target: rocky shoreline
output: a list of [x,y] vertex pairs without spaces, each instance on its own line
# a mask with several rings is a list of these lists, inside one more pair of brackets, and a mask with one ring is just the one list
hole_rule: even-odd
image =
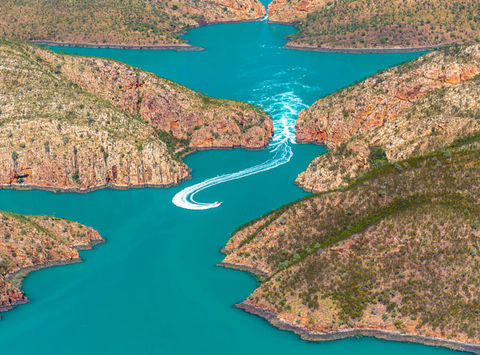
[[[444,347],[454,350],[480,354],[480,344],[477,344],[426,336],[407,334],[378,329],[358,328],[354,328],[322,333],[310,331],[304,327],[289,323],[279,318],[277,314],[273,312],[265,310],[245,300],[239,303],[235,304],[235,308],[241,309],[248,313],[258,316],[265,319],[272,325],[278,329],[295,333],[303,340],[315,342],[326,341],[331,341],[360,336],[371,337],[384,340],[422,344],[430,346]],[[217,266],[248,272],[257,277],[262,277],[266,278],[270,276],[267,272],[251,266],[231,263],[227,262],[219,262]],[[226,255],[226,250],[222,247],[221,252]]]
[[[32,40],[30,43],[41,45],[54,46],[75,47],[88,48],[100,48],[123,49],[152,50],[165,50],[188,51],[201,51],[206,50],[202,47],[193,45],[187,43],[173,44],[163,44],[157,45],[153,44],[149,45],[133,45],[109,43],[102,44],[98,43],[70,42],[46,40]],[[263,16],[257,18],[241,20],[219,21],[209,22],[203,26],[207,26],[221,24],[230,24],[260,21],[267,18]]]
[[430,46],[408,47],[397,47],[359,48],[324,48],[304,46],[286,43],[282,48],[289,49],[307,51],[321,52],[328,53],[338,53],[361,54],[384,53],[410,53],[437,50],[443,47],[448,46],[448,44]]
[[246,301],[244,301],[234,306],[247,312],[261,317],[265,319],[274,326],[279,329],[293,332],[301,337],[301,339],[311,341],[328,341],[360,336],[373,337],[385,340],[402,342],[417,343],[425,345],[443,347],[455,350],[468,352],[476,354],[480,354],[480,344],[474,344],[451,340],[447,340],[433,337],[404,334],[389,331],[374,329],[369,329],[355,328],[332,332],[322,333],[311,332],[304,328],[286,322],[280,319],[275,313],[264,310]]
[[[82,262],[82,259],[79,257],[66,260],[61,260],[51,261],[44,263],[30,266],[22,268],[16,271],[6,275],[5,280],[11,282],[17,282],[20,286],[23,281],[31,272],[43,269],[54,266],[67,265]],[[28,303],[29,299],[25,296],[23,297],[25,298],[16,300],[9,306],[0,306],[0,312],[5,312],[11,310],[15,307],[19,305]],[[93,248],[95,245],[105,243],[105,240],[100,240],[93,243],[89,243],[89,245],[81,246],[75,248],[78,250],[87,250]]]
[[[189,180],[193,177],[190,174],[192,170],[189,167],[189,175],[175,183],[165,184],[146,184],[124,185],[118,185],[106,184],[84,188],[64,188],[52,186],[44,186],[24,183],[20,184],[19,183],[13,184],[0,184],[0,190],[4,190],[8,189],[15,190],[22,190],[26,191],[33,190],[39,190],[60,193],[87,193],[108,188],[116,190],[126,190],[140,188],[167,188],[177,186],[181,183]],[[181,156],[183,158],[198,151],[217,150],[225,150],[242,149],[252,151],[258,151],[267,148],[270,142],[264,146],[254,147],[236,146],[236,145],[229,147],[222,146],[206,147],[195,147],[190,150]]]
[[[60,218],[45,216],[30,216],[1,212],[0,234],[2,231],[6,235],[0,249],[0,259],[2,263],[2,272],[0,276],[0,312],[4,312],[12,309],[16,306],[30,301],[21,289],[22,282],[30,272],[53,266],[70,264],[82,261],[78,251],[90,249],[97,245],[105,242],[98,232],[81,224]],[[31,246],[37,242],[37,246],[34,250]],[[32,238],[28,242],[25,238]]]
[[295,26],[299,21],[291,21],[293,22],[286,21],[270,20],[269,18],[268,23],[276,24],[289,25]]
[[[22,280],[31,272],[53,266],[66,265],[83,261],[80,257],[63,260],[54,260],[39,264],[25,267],[10,273],[5,276],[6,280],[10,281],[15,280]],[[91,240],[86,244],[82,244],[72,247],[78,250],[89,250],[97,245],[106,243],[104,239],[99,239],[95,240]]]
[[198,46],[194,46],[186,43],[182,44],[158,45],[136,45],[114,44],[109,44],[107,43],[103,44],[93,43],[71,42],[54,41],[46,40],[32,40],[31,43],[40,45],[57,46],[73,47],[92,48],[102,48],[125,49],[145,49],[166,50],[189,51],[201,51],[205,49]]
[[[97,43],[68,42],[44,40],[33,40],[29,42],[40,45],[72,47],[95,48],[129,49],[146,50],[165,50],[188,51],[201,51],[206,50],[202,47],[193,45],[186,43],[177,44],[149,45],[136,45],[114,44],[107,43],[103,44]],[[442,44],[429,46],[407,47],[388,47],[366,48],[323,48],[297,45],[288,43],[282,47],[288,49],[328,53],[341,53],[360,54],[383,53],[410,53],[437,50],[450,44]],[[205,24],[207,26],[221,24],[230,24],[260,21],[268,18],[264,16],[252,19],[225,21],[218,21]],[[287,25],[296,25],[297,22],[291,22],[268,20],[268,23]]]
[[216,266],[242,271],[248,272],[252,274],[257,277],[260,277],[265,278],[271,276],[266,272],[260,269],[250,266],[246,265],[236,264],[228,262],[221,262],[216,265]]
[[8,184],[0,185],[0,190],[6,189],[19,190],[25,190],[25,191],[37,189],[38,190],[54,192],[71,193],[86,193],[95,191],[107,188],[118,190],[127,190],[137,188],[167,188],[177,186],[182,182],[191,179],[191,175],[189,175],[178,182],[180,183],[160,184],[148,184],[126,185],[117,185],[107,184],[101,185],[85,188],[65,188],[48,186],[44,186],[29,184],[21,183],[23,184]]
[[259,21],[263,20],[267,18],[265,14],[265,16],[249,19],[237,20],[219,21],[208,22],[208,23],[204,25],[207,26],[219,24],[232,24],[239,23],[252,22]]

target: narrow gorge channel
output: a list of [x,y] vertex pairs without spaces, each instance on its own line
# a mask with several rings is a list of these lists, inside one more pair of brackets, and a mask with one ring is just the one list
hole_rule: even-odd
[[223,259],[220,251],[235,228],[279,206],[308,194],[294,185],[295,178],[316,155],[326,152],[322,146],[294,144],[294,126],[297,113],[319,98],[380,70],[413,58],[419,54],[352,54],[308,52],[284,49],[284,37],[295,32],[295,27],[259,22],[215,25],[193,30],[184,36],[191,44],[203,47],[204,51],[141,50],[53,47],[57,51],[113,58],[155,73],[212,96],[244,101],[260,106],[272,116],[275,126],[275,136],[269,147],[261,152],[240,149],[203,151],[188,155],[184,160],[192,170],[192,179],[169,189],[132,189],[125,191],[107,189],[86,194],[0,190],[0,209],[29,214],[48,214],[70,219],[95,228],[107,242],[91,251],[80,252],[84,263],[54,267],[35,272],[24,280],[24,289],[31,302],[3,314],[0,323],[0,347],[2,354],[32,354],[38,352],[53,354],[272,354],[404,354],[439,355],[453,353],[449,350],[420,345],[388,342],[371,338],[349,339],[326,343],[312,343],[300,340],[296,335],[278,330],[265,321],[233,307],[256,288],[257,280],[247,273],[215,267]]

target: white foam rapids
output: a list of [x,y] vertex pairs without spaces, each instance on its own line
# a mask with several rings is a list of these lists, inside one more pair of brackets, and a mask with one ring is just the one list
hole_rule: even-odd
[[293,91],[286,92],[269,97],[264,93],[272,83],[265,82],[263,86],[256,90],[261,98],[258,102],[250,102],[254,104],[262,103],[264,110],[272,116],[274,127],[274,136],[268,148],[267,148],[271,154],[271,158],[262,163],[237,172],[220,175],[203,181],[194,185],[185,188],[179,192],[173,197],[172,202],[179,207],[192,210],[204,210],[214,208],[220,206],[222,202],[218,201],[205,203],[196,201],[194,196],[199,192],[216,185],[230,181],[239,179],[273,169],[289,162],[293,155],[291,145],[295,143],[295,137],[294,130],[296,117],[299,111],[305,107],[300,98],[295,95]]

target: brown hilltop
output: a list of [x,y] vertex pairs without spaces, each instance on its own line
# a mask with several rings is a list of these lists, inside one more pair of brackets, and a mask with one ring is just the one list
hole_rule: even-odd
[[[394,120],[400,116],[418,100],[439,88],[457,85],[476,76],[480,71],[480,57],[476,46],[475,53],[459,62],[445,62],[449,58],[442,58],[442,54],[434,53],[428,55],[417,62],[406,65],[404,70],[389,70],[367,79],[360,84],[315,102],[308,110],[302,110],[297,120],[297,129],[296,133],[297,141],[301,142],[324,143],[330,148],[337,146],[353,136],[364,133],[384,124],[385,120]],[[418,66],[415,68],[408,68],[414,65]],[[343,102],[334,102],[335,99]]]
[[269,3],[268,8],[269,21],[275,22],[286,23],[295,23],[305,18],[308,14],[318,10],[326,6],[327,1],[323,0],[319,0],[315,1],[311,0],[275,0]]
[[152,74],[138,70],[123,63],[100,58],[67,56],[59,56],[51,52],[40,51],[40,56],[59,72],[62,77],[76,84],[82,89],[110,102],[119,109],[133,115],[137,115],[157,129],[170,133],[176,138],[187,143],[190,148],[226,148],[241,147],[253,149],[265,148],[273,133],[273,124],[261,110],[247,104],[230,100],[218,99],[199,94],[180,85]]

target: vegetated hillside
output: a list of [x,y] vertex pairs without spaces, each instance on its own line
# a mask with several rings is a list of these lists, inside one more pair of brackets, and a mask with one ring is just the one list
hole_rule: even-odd
[[460,44],[480,41],[480,4],[475,0],[450,1],[446,0],[366,0],[362,1],[348,0],[275,0],[269,4],[269,20],[280,22],[295,22],[299,30],[297,34],[291,36],[288,46],[295,47],[330,48],[377,48],[435,46],[454,43]]
[[319,100],[308,109],[300,113],[297,122],[297,140],[301,142],[314,142],[326,144],[330,152],[314,159],[307,169],[297,177],[297,183],[308,190],[324,191],[344,185],[370,168],[387,161],[395,161],[432,152],[441,147],[450,144],[460,137],[475,133],[480,130],[480,49],[478,45],[462,47],[451,47],[427,54],[411,62],[386,70],[367,79]]
[[141,0],[39,0],[0,0],[0,35],[28,41],[36,40],[105,45],[173,45],[185,43],[178,37],[181,33],[190,28],[212,23],[221,22],[251,20],[263,17],[266,13],[263,6],[258,0],[171,0],[165,1],[155,0],[151,1]]
[[134,186],[169,186],[180,182],[189,176],[189,168],[178,159],[189,149],[199,147],[203,148],[243,146],[249,148],[261,148],[267,144],[272,134],[272,122],[264,112],[250,105],[234,101],[214,99],[199,94],[172,82],[112,60],[56,54],[50,51],[26,44],[4,39],[0,41],[0,153],[0,185],[7,187],[33,187],[68,190],[86,190],[108,186],[124,188]]
[[344,188],[310,196],[274,211],[238,229],[226,246],[225,266],[252,271],[260,276],[261,284],[239,307],[264,317],[280,328],[294,331],[309,340],[331,340],[359,334],[375,336],[395,340],[420,342],[478,352],[480,348],[480,299],[477,292],[480,287],[480,210],[478,204],[480,200],[480,144],[478,135],[463,138],[441,151],[375,168]]
[[99,243],[104,242],[98,233],[93,229],[77,223],[55,217],[43,216],[33,216],[21,215],[0,211],[0,311],[6,311],[19,304],[28,302],[28,300],[20,289],[22,280],[29,271],[53,265],[70,263],[80,261],[78,249],[88,249]]

